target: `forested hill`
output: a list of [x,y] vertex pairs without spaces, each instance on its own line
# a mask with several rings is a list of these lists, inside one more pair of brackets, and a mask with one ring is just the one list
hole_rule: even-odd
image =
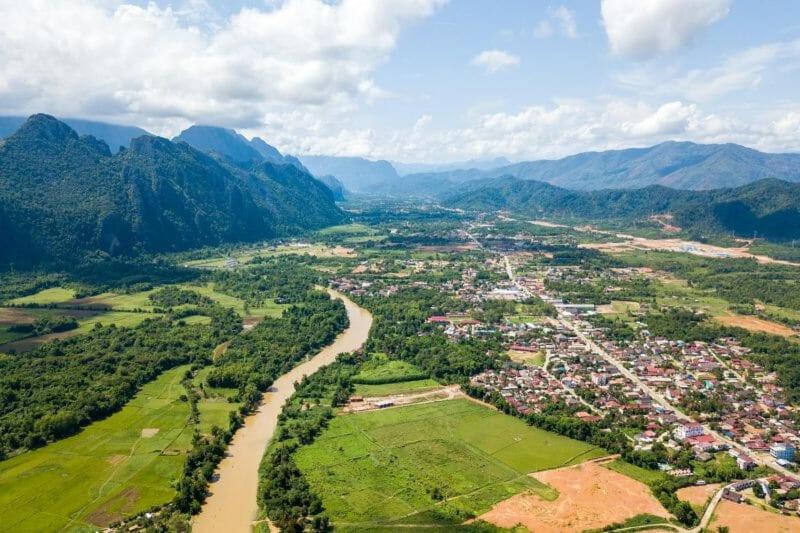
[[347,217],[336,207],[331,191],[309,174],[293,166],[259,162],[243,167],[209,156],[187,145],[152,136],[142,136],[131,141],[130,148],[113,156],[105,143],[89,136],[81,137],[67,125],[47,115],[34,115],[13,134],[0,142],[0,228],[0,266],[29,264],[51,261],[67,262],[94,250],[116,255],[170,251],[237,241],[248,241],[286,235],[341,222]]
[[245,137],[233,130],[214,126],[194,125],[181,132],[173,141],[178,142],[184,142],[201,151],[225,157],[236,163],[267,162],[276,164],[293,165],[304,171],[308,172],[298,159],[292,156],[284,155],[278,150],[260,138],[256,137],[249,141]]
[[509,176],[522,179],[539,181],[574,190],[633,189],[659,185],[678,189],[705,190],[739,186],[770,178],[800,183],[800,154],[779,154],[765,153],[735,144],[699,144],[687,142],[666,142],[651,147],[581,153],[560,159],[521,162],[489,170],[469,169],[407,175],[401,180],[385,181],[377,185],[373,193],[429,195],[458,190],[465,182]]
[[739,187],[706,191],[677,190],[657,185],[630,190],[572,191],[542,182],[509,177],[475,182],[467,190],[446,197],[444,203],[450,206],[473,210],[488,211],[504,209],[533,216],[547,216],[570,219],[591,220],[617,219],[644,220],[653,215],[666,214],[672,215],[674,224],[698,236],[723,233],[750,236],[757,232],[759,236],[773,240],[786,240],[800,238],[800,185],[779,180],[769,179]]
[[[80,119],[63,119],[62,121],[68,125],[80,135],[90,135],[105,142],[109,147],[112,153],[116,153],[122,147],[127,148],[133,138],[150,134],[141,128]],[[14,133],[28,118],[17,116],[5,116],[0,118],[0,138],[6,137]]]

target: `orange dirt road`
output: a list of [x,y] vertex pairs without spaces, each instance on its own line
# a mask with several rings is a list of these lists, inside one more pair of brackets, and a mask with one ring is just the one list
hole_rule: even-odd
[[228,449],[228,454],[221,462],[217,470],[218,479],[210,485],[210,494],[200,512],[193,521],[192,528],[193,533],[249,533],[257,516],[258,468],[265,450],[276,428],[278,416],[285,402],[294,393],[294,383],[306,375],[312,374],[322,367],[333,362],[340,353],[349,352],[361,348],[367,339],[372,322],[371,314],[358,306],[343,295],[333,290],[328,290],[332,297],[342,299],[346,307],[350,323],[348,328],[318,354],[277,379],[268,392],[264,394],[261,406],[257,412],[246,419],[244,426],[238,430]]

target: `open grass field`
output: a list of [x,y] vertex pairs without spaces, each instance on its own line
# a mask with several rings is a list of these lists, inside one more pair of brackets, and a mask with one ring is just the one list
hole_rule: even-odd
[[626,462],[620,459],[619,459],[603,464],[604,467],[646,484],[665,478],[665,474],[656,471],[648,470]]
[[530,352],[513,350],[509,350],[507,353],[509,357],[512,361],[538,366],[541,366],[545,365],[546,357],[543,351],[535,352]]
[[355,384],[355,395],[367,397],[380,397],[392,395],[414,393],[439,388],[441,385],[433,379],[421,379],[417,380],[380,384]]
[[247,311],[244,300],[243,300],[215,290],[213,283],[199,285],[187,284],[179,285],[180,288],[194,291],[210,298],[220,305],[226,307],[234,309],[240,316],[268,317],[279,317],[287,306],[282,304],[277,304],[272,301],[268,301],[263,307],[251,308]]
[[[63,339],[89,332],[97,324],[109,325],[113,324],[119,327],[135,327],[148,317],[157,316],[149,313],[143,313],[112,311],[95,311],[63,309],[0,308],[0,351],[14,351],[19,353],[31,350],[44,343],[59,339]],[[43,316],[51,316],[60,315],[73,316],[78,319],[78,328],[67,331],[38,336],[10,331],[10,327],[16,324],[28,324]]]
[[60,287],[45,289],[34,294],[10,300],[9,304],[16,305],[21,305],[32,304],[45,305],[65,302],[75,298],[75,291],[73,290]]
[[325,432],[311,445],[300,449],[294,458],[315,491],[322,497],[326,509],[339,530],[368,526],[385,527],[403,524],[457,524],[488,510],[494,504],[524,490],[533,491],[550,500],[558,494],[526,474],[603,456],[605,452],[589,445],[530,427],[520,420],[466,399],[457,399],[335,417]]
[[158,289],[156,289],[131,293],[120,293],[108,292],[73,300],[62,302],[65,305],[81,306],[101,308],[120,311],[129,311],[140,310],[149,312],[156,308],[148,296]]
[[183,464],[185,452],[191,447],[191,427],[187,426],[190,406],[178,398],[185,392],[180,381],[187,367],[180,367],[168,371],[146,386],[119,412],[86,428],[79,434],[7,460],[0,463],[0,531],[47,531],[67,529],[94,530],[117,519],[171,499],[174,493],[171,483],[177,480]]
[[271,257],[283,255],[307,255],[324,258],[339,257],[355,257],[355,252],[350,248],[339,246],[329,246],[321,244],[305,244],[268,245],[240,250],[227,255],[223,255],[189,261],[183,265],[192,268],[219,269],[224,268],[228,259],[233,258],[241,265],[246,265],[256,257]]
[[426,375],[417,367],[407,362],[398,360],[390,360],[384,355],[380,354],[376,354],[371,361],[365,363],[361,372],[353,377],[354,382],[375,383],[384,383],[390,380],[402,381],[406,380],[410,381],[420,379]]

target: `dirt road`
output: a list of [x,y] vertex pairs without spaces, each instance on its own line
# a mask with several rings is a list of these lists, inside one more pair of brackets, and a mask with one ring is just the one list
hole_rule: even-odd
[[200,513],[193,521],[192,530],[196,533],[212,532],[249,533],[256,518],[257,504],[258,468],[265,450],[276,428],[278,416],[284,403],[294,393],[294,383],[332,362],[340,353],[358,350],[367,339],[372,322],[371,314],[358,306],[343,295],[333,290],[328,290],[332,297],[342,299],[346,307],[350,323],[349,327],[317,355],[277,379],[268,392],[264,394],[261,407],[256,413],[247,418],[244,425],[235,435],[228,449],[228,454],[222,461],[217,470],[218,479],[210,487],[210,494]]

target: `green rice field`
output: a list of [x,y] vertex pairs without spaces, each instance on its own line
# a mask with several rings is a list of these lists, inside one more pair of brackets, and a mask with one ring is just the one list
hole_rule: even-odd
[[0,463],[0,531],[37,531],[63,529],[94,530],[115,520],[170,500],[175,492],[171,485],[178,479],[186,453],[191,447],[192,428],[188,425],[189,405],[179,399],[184,390],[180,382],[188,366],[169,370],[147,385],[119,412],[104,420],[92,424],[76,435],[23,454]]
[[526,475],[532,472],[565,466],[605,455],[604,451],[586,444],[531,427],[520,420],[466,399],[458,399],[338,416],[314,443],[297,451],[294,458],[315,492],[322,497],[324,506],[337,528],[343,530],[406,525],[454,525],[488,510],[494,504],[524,490],[532,490],[548,500],[557,496],[554,490]]

